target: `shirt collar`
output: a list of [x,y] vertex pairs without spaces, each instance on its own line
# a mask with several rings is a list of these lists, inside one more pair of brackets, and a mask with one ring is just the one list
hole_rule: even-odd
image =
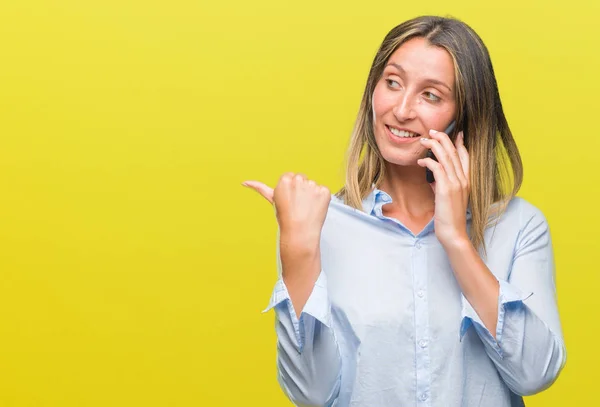
[[371,192],[363,201],[363,208],[364,212],[370,215],[379,215],[379,217],[383,216],[382,213],[382,206],[392,202],[391,196],[385,192],[375,187],[373,183]]
[[[373,183],[371,193],[365,197],[362,203],[364,212],[370,215],[375,216],[381,218],[383,217],[382,208],[383,205],[390,203],[393,201],[390,195],[383,191],[375,187]],[[466,212],[466,217],[467,221],[471,219],[471,210],[469,205]]]

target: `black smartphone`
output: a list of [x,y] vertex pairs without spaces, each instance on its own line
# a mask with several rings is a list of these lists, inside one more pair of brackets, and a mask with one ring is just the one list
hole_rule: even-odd
[[[435,181],[434,176],[432,172],[429,168],[426,168],[426,178],[428,183],[432,183]],[[456,124],[456,121],[454,121],[446,128],[447,129],[443,132],[449,136],[450,136],[451,132],[453,131]],[[437,161],[436,157],[435,156],[431,150],[429,149],[427,153],[427,157],[431,158],[436,161]]]

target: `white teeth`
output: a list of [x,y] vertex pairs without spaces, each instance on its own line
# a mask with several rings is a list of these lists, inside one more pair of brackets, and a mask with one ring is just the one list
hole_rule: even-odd
[[390,129],[391,133],[399,137],[406,138],[415,137],[419,135],[416,133],[399,130],[391,127],[387,127]]

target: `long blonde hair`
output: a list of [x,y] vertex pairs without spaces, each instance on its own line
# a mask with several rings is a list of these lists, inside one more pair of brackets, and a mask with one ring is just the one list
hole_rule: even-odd
[[498,219],[508,203],[517,193],[522,183],[523,171],[520,155],[504,114],[489,53],[481,38],[466,24],[456,19],[433,16],[422,16],[405,22],[392,29],[385,37],[375,57],[371,67],[348,149],[345,185],[336,195],[351,207],[362,210],[362,201],[372,190],[372,186],[380,187],[385,175],[385,162],[376,144],[373,127],[372,106],[372,95],[390,56],[407,40],[418,37],[425,38],[431,45],[443,48],[450,54],[454,62],[456,86],[454,92],[457,107],[456,124],[452,137],[460,130],[464,131],[465,142],[470,158],[470,177],[471,189],[470,198],[471,222],[470,237],[474,246],[485,254],[484,231],[494,219]]

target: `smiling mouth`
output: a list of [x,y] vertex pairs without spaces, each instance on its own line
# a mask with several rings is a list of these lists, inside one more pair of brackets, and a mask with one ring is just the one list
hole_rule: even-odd
[[386,125],[386,126],[391,133],[395,136],[401,138],[411,138],[420,137],[420,134],[401,130],[396,129]]

